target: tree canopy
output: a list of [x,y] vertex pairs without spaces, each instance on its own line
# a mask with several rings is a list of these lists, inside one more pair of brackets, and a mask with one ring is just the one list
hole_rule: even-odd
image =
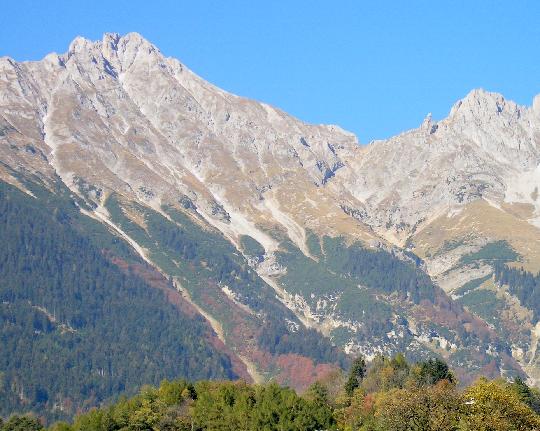
[[[459,389],[452,374],[440,358],[417,363],[408,363],[402,354],[392,358],[378,357],[367,365],[361,357],[354,361],[348,374],[332,375],[329,379],[315,382],[301,396],[293,390],[276,384],[252,385],[239,381],[200,381],[192,384],[185,380],[162,381],[159,387],[144,386],[138,395],[128,399],[124,397],[112,405],[92,410],[76,417],[72,423],[61,422],[51,425],[49,431],[112,431],[116,430],[179,431],[308,431],[312,430],[373,431],[527,431],[540,430],[540,417],[533,407],[538,405],[540,392],[518,378],[512,381],[480,379],[466,389]],[[12,416],[3,425],[0,420],[0,431],[31,430],[43,430],[40,421],[32,417]],[[358,384],[351,393],[346,387],[353,375]]]

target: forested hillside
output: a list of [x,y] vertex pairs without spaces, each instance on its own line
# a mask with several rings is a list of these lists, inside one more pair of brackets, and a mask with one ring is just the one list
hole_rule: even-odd
[[167,300],[165,295],[134,272],[119,268],[109,257],[121,255],[125,261],[138,262],[128,246],[109,233],[104,226],[82,215],[73,202],[60,192],[53,194],[35,184],[28,184],[37,199],[5,183],[0,183],[0,313],[0,416],[15,412],[33,411],[51,418],[68,417],[81,409],[96,405],[120,393],[133,394],[143,384],[157,384],[161,379],[183,376],[190,379],[235,378],[230,359],[208,341],[210,329],[201,317],[195,314],[188,315]]
[[496,265],[494,273],[496,282],[508,286],[510,292],[518,298],[521,304],[529,309],[533,311],[535,323],[539,319],[540,307],[540,273],[534,274],[523,269],[512,268],[502,263]]
[[[149,256],[153,263],[170,276],[176,279],[189,294],[192,300],[220,321],[226,341],[237,351],[247,356],[252,355],[268,369],[280,369],[280,364],[272,364],[273,358],[267,352],[274,356],[287,355],[301,355],[316,366],[329,364],[343,366],[349,361],[343,351],[316,330],[308,328],[276,297],[276,291],[269,286],[250,265],[246,257],[257,258],[262,246],[249,236],[244,236],[242,242],[246,256],[242,255],[224,235],[207,224],[195,222],[201,218],[184,197],[183,205],[196,219],[172,206],[162,206],[162,212],[131,202],[127,202],[118,195],[112,193],[104,203],[113,222],[148,251]],[[300,386],[305,385],[302,374],[292,375],[280,376],[280,382],[286,380],[293,385]],[[295,361],[303,359],[289,356],[284,360]]]
[[[407,362],[401,354],[391,358],[378,356],[368,367],[362,357],[355,360],[348,373],[338,372],[326,380],[315,382],[301,396],[291,389],[273,383],[264,385],[251,385],[241,382],[218,382],[200,381],[193,384],[184,380],[164,381],[157,387],[144,387],[138,395],[129,399],[123,398],[114,404],[79,416],[70,424],[64,422],[51,425],[49,431],[175,430],[180,431],[309,431],[322,430],[361,431],[511,431],[540,430],[540,391],[529,388],[519,377],[512,381],[480,379],[466,389],[459,389],[453,374],[444,362],[434,359],[413,364]],[[36,418],[13,416],[0,426],[0,431],[29,430],[43,430],[42,424]]]

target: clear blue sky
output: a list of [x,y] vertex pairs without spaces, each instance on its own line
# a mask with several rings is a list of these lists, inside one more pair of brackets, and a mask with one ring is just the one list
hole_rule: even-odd
[[530,104],[533,96],[540,92],[540,2],[512,0],[424,1],[227,1],[79,1],[3,0],[0,15],[0,55],[8,55],[18,60],[41,59],[48,51],[65,52],[70,41],[77,35],[99,40],[104,32],[138,32],[155,44],[167,55],[176,57],[202,77],[231,92],[270,103],[308,122],[337,124],[356,133],[363,143],[418,126],[429,111],[438,119],[445,117],[453,103],[477,86],[502,93],[508,98],[523,104]]

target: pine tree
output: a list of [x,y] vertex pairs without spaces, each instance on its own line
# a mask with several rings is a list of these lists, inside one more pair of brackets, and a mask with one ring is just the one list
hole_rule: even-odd
[[350,370],[348,379],[345,386],[345,391],[350,398],[354,392],[354,390],[360,386],[360,383],[365,376],[366,372],[366,364],[364,358],[361,356],[354,360]]

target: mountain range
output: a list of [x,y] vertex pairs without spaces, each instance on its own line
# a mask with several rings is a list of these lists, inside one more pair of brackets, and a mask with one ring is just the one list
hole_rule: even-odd
[[[540,383],[539,321],[540,271],[540,96],[527,108],[497,94],[475,89],[456,103],[445,120],[435,121],[429,114],[419,128],[362,146],[354,135],[334,125],[309,125],[272,106],[230,94],[201,79],[176,59],[165,57],[158,48],[134,32],[124,36],[105,34],[100,42],[77,37],[64,55],[52,54],[37,62],[17,62],[7,57],[0,58],[0,169],[3,243],[9,244],[2,258],[1,329],[7,356],[0,365],[0,390],[10,402],[6,409],[30,409],[58,416],[71,414],[123,392],[134,392],[138,386],[178,374],[190,378],[241,378],[259,383],[272,379],[299,389],[346,366],[352,357],[405,354],[413,360],[439,356],[455,369],[464,384],[479,376],[526,376],[532,384]],[[64,373],[92,378],[77,391],[50,383]],[[44,352],[53,344],[64,361],[41,372],[36,364],[52,360]],[[88,353],[105,339],[100,356]],[[152,372],[128,372],[153,363]],[[91,281],[107,268],[101,284]],[[21,345],[30,346],[21,362]]]

